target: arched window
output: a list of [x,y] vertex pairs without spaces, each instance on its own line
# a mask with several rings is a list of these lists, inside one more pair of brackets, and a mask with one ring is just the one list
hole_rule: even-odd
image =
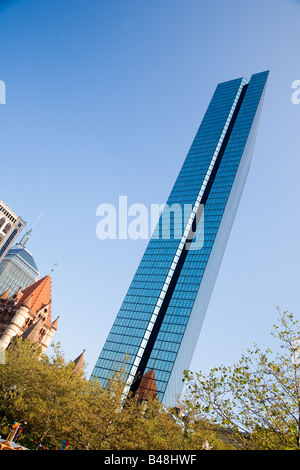
[[5,219],[3,216],[0,220],[0,228],[4,225],[5,221]]
[[41,328],[39,334],[39,341],[40,341],[42,340],[44,335],[45,335],[46,331],[45,328]]
[[7,233],[11,227],[11,224],[9,223],[7,223],[3,230],[3,231],[6,235]]

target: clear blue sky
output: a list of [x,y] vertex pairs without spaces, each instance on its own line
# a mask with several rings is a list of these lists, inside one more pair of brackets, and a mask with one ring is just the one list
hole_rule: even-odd
[[118,240],[100,241],[96,236],[96,207],[103,203],[117,204],[119,195],[127,195],[129,203],[165,203],[217,83],[269,69],[270,75],[252,165],[191,367],[203,370],[222,363],[231,364],[256,342],[263,347],[270,345],[270,331],[277,318],[275,304],[300,316],[299,282],[300,118],[300,106],[291,103],[292,81],[300,79],[299,55],[300,33],[300,2],[289,0],[209,0],[20,0],[0,2],[1,80],[5,81],[7,89],[6,105],[0,105],[1,135],[1,198],[26,220],[29,229],[41,212],[45,211],[34,231],[28,247],[33,254],[42,276],[49,273],[54,262],[59,263],[52,278],[53,317],[60,316],[56,341],[60,341],[67,360],[73,359],[85,349],[89,375],[96,361],[148,241]]

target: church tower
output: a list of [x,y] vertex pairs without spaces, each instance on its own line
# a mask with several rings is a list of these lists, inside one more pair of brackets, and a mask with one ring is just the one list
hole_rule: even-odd
[[0,296],[0,338],[2,345],[5,349],[9,346],[14,338],[19,337],[25,338],[32,342],[39,344],[42,350],[43,355],[57,330],[58,316],[53,322],[51,319],[51,277],[47,275],[23,290],[10,295],[10,289],[8,289]]

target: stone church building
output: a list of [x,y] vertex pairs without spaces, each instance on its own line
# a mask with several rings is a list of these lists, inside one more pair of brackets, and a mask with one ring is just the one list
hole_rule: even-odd
[[51,277],[48,275],[24,289],[18,291],[11,295],[9,288],[0,296],[0,339],[2,347],[5,349],[11,344],[13,338],[18,337],[26,338],[30,341],[39,344],[42,350],[43,355],[57,330],[58,316],[53,322],[51,318]]

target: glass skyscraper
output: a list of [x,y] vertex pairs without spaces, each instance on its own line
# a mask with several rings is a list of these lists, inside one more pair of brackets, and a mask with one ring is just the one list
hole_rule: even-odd
[[[108,381],[125,362],[126,377],[125,394],[129,391],[143,395],[153,391],[165,406],[174,406],[182,388],[183,369],[188,369],[190,364],[233,222],[249,169],[268,75],[268,71],[252,75],[250,81],[242,78],[220,83],[216,89],[169,197],[167,203],[148,245],[92,373],[105,387]],[[168,237],[165,230],[166,210],[171,221]]]
[[9,295],[11,296],[21,289],[22,290],[36,282],[39,278],[39,272],[32,254],[27,250],[26,245],[32,233],[32,229],[30,229],[15,246],[9,249],[9,250],[2,261],[0,261],[0,297],[9,288]]

